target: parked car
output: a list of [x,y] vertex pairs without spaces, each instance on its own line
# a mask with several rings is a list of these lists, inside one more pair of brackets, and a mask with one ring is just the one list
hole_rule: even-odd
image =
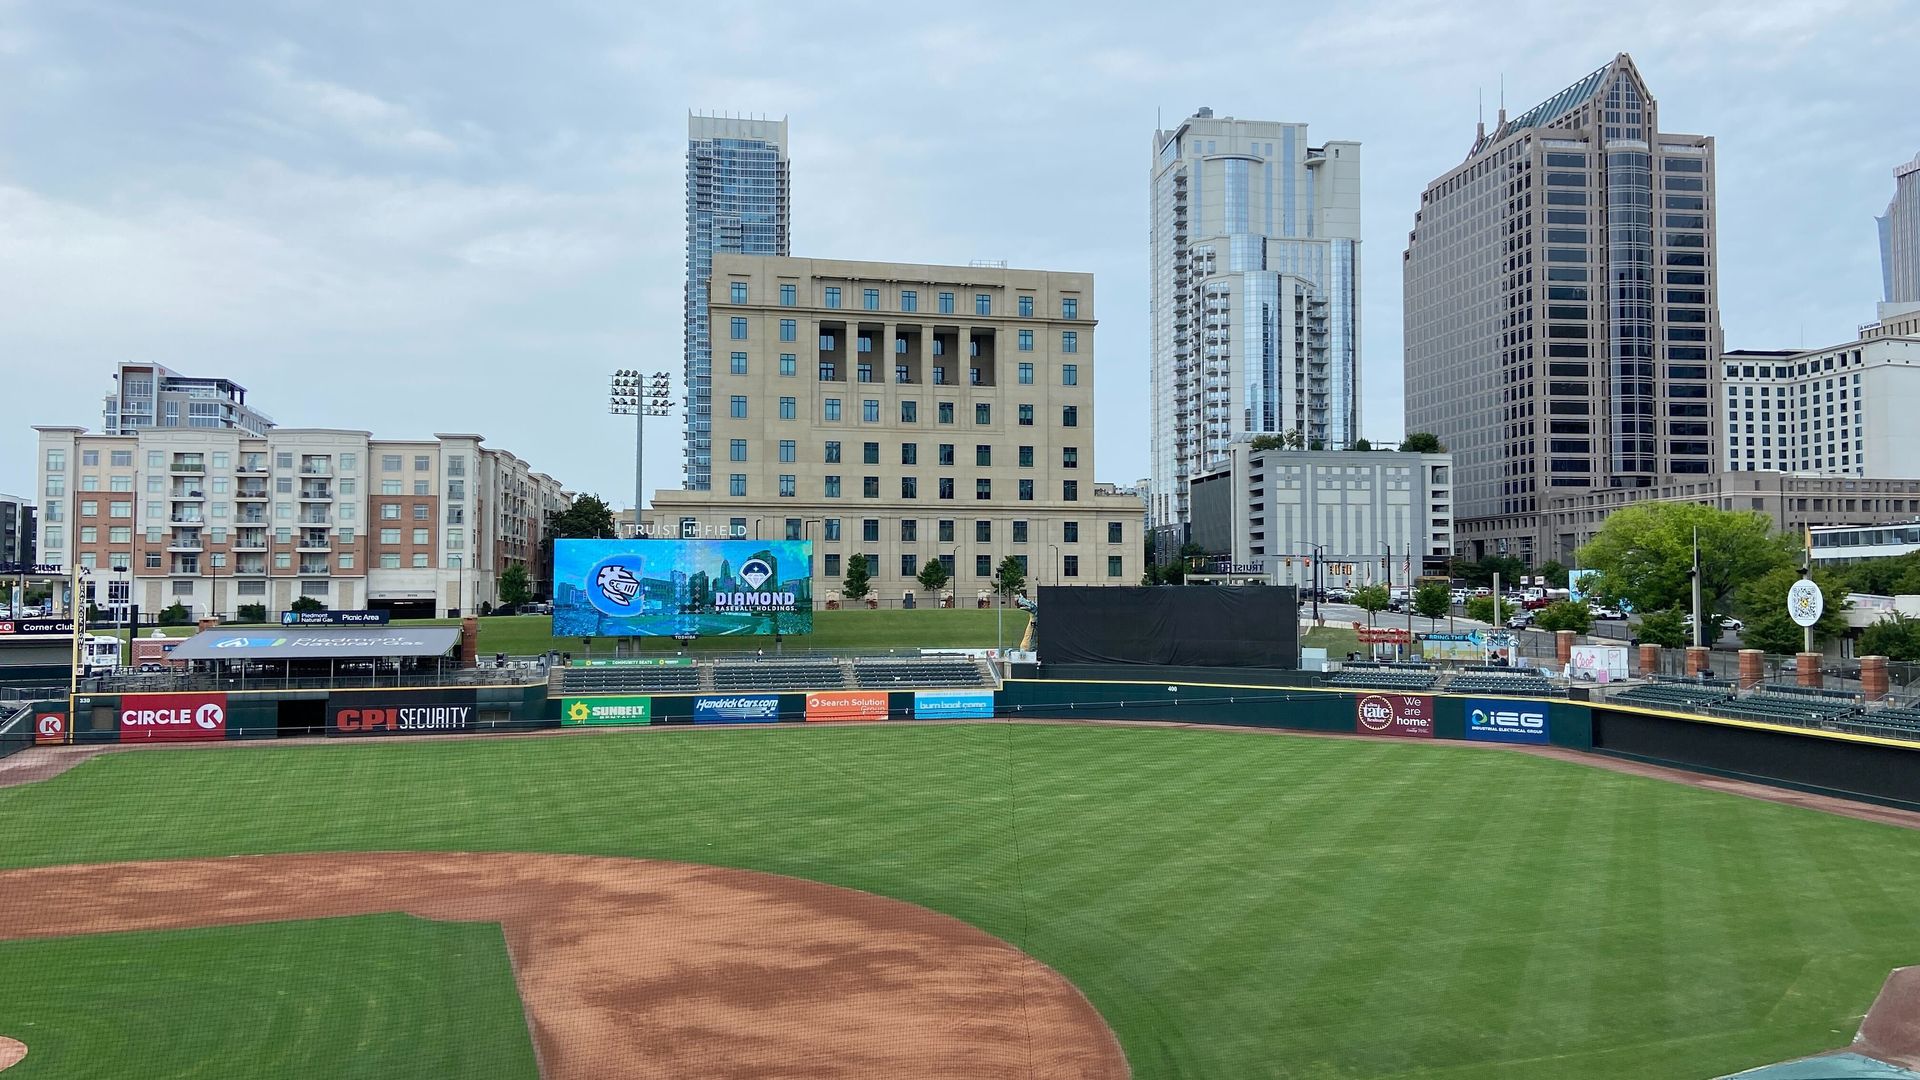
[[[1738,633],[1744,629],[1744,622],[1732,616],[1720,616],[1722,630]],[[1691,631],[1693,625],[1693,617],[1690,613],[1683,617],[1683,627]]]
[[1530,610],[1523,608],[1512,613],[1506,621],[1506,625],[1512,628],[1521,629],[1530,627],[1534,620],[1534,613]]
[[1607,605],[1593,604],[1588,607],[1593,618],[1607,620],[1622,620],[1626,616],[1618,609]]
[[522,612],[526,614],[547,615],[552,615],[552,603],[544,601],[531,601],[521,607]]

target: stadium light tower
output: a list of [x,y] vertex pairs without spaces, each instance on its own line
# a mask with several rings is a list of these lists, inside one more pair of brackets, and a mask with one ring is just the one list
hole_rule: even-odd
[[642,512],[645,500],[643,472],[644,436],[644,419],[649,416],[666,417],[670,412],[670,375],[663,370],[647,374],[631,369],[620,369],[613,373],[610,380],[609,413],[616,415],[633,415],[636,419],[634,524],[636,538],[641,534]]

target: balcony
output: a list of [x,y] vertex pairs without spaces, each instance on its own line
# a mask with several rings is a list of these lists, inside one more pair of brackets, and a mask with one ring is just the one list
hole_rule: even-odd
[[266,474],[268,469],[264,462],[260,461],[242,463],[236,470],[237,473],[246,475],[257,474]]
[[198,514],[175,514],[169,518],[169,524],[176,526],[185,526],[200,527],[205,524],[205,520]]
[[206,470],[203,463],[186,461],[175,461],[169,467],[171,473],[185,475],[204,475]]
[[237,560],[233,572],[238,576],[263,575],[267,573],[267,568],[264,560]]
[[302,560],[299,564],[299,574],[307,576],[328,576],[331,572],[331,567],[329,562],[325,560],[314,561]]
[[297,550],[304,552],[317,551],[331,551],[331,543],[330,538],[320,537],[321,538],[303,536],[296,541]]
[[298,471],[300,475],[309,476],[331,476],[331,464],[323,462],[303,462]]
[[303,526],[327,526],[333,524],[330,516],[324,513],[307,512],[300,515],[296,522]]
[[203,550],[203,543],[201,538],[196,534],[189,536],[175,536],[169,540],[168,549],[171,552],[197,553]]
[[265,501],[270,498],[270,494],[265,485],[255,486],[243,486],[237,489],[235,493],[236,500],[243,501]]
[[254,535],[238,534],[231,547],[236,551],[265,551],[269,547],[264,534]]
[[334,496],[330,488],[322,487],[309,487],[301,490],[298,496],[299,500],[305,502],[329,502],[333,500]]

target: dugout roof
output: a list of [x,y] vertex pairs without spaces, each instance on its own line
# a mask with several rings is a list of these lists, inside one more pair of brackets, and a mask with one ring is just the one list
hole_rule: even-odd
[[406,657],[434,657],[449,654],[459,643],[459,630],[455,627],[387,627],[274,628],[241,630],[223,629],[204,631],[180,644],[167,655],[172,660],[217,660],[364,659]]

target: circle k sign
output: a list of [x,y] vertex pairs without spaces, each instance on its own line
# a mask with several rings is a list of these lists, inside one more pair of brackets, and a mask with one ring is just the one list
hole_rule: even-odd
[[225,738],[227,695],[223,694],[185,694],[129,695],[122,698],[119,720],[120,737],[123,742],[151,739],[188,739]]
[[37,715],[35,720],[36,744],[44,745],[62,743],[66,737],[66,717],[62,714],[49,713]]

